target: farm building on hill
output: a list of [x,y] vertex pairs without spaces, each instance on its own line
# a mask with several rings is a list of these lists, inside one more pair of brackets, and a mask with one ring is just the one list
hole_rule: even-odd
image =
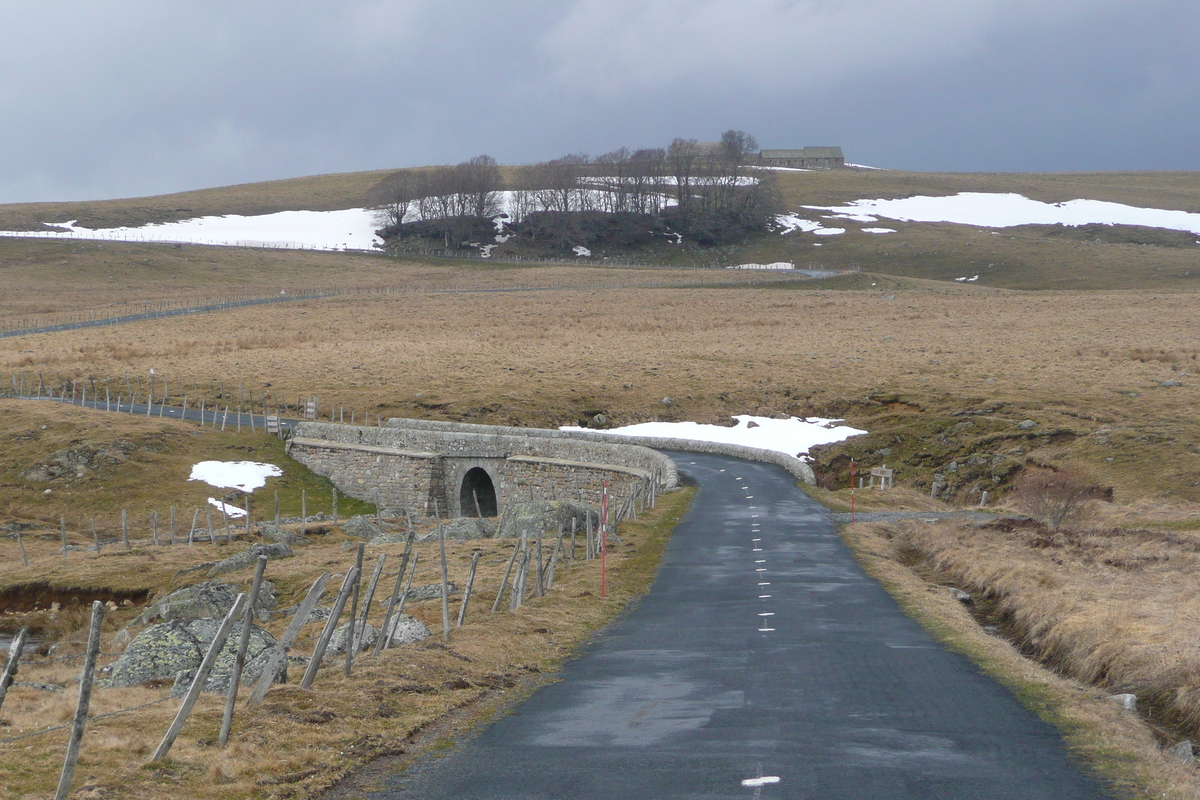
[[845,161],[841,146],[814,146],[800,149],[794,149],[762,150],[760,154],[760,163],[765,166],[789,167],[807,169],[828,169],[844,167]]

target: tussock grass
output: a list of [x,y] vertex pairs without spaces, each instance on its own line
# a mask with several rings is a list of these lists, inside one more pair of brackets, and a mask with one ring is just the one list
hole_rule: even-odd
[[[960,530],[958,525],[907,523],[902,526],[862,523],[844,528],[843,536],[867,571],[882,583],[907,611],[945,645],[966,655],[994,678],[1007,686],[1025,705],[1064,732],[1070,750],[1090,769],[1095,770],[1120,797],[1190,800],[1200,797],[1200,782],[1193,767],[1186,766],[1162,749],[1163,739],[1152,727],[1106,698],[1109,691],[1055,670],[1049,670],[1027,657],[1005,637],[989,634],[961,603],[949,596],[946,583],[970,590],[976,587],[933,569],[925,550],[919,550],[915,569],[902,563],[912,559],[912,547],[932,536],[942,540]],[[1005,547],[987,556],[994,563],[1012,555]],[[991,593],[979,593],[978,602]]]
[[[844,533],[861,560],[924,624],[1011,687],[1029,705],[1065,731],[1071,747],[1136,797],[1200,797],[1200,777],[1163,754],[1162,749],[1200,733],[1200,651],[1191,635],[1200,621],[1195,612],[1198,591],[1190,579],[1197,567],[1200,536],[1158,525],[1135,529],[1103,526],[1083,531],[1054,531],[1035,525],[1000,522],[983,524],[909,522],[854,525]],[[949,583],[975,596],[975,607],[983,622],[998,625],[1003,638],[989,635],[941,586]],[[1107,693],[1133,692],[1149,725],[1133,714],[1115,711]],[[1153,512],[1160,522],[1193,520],[1195,507],[1173,510],[1159,506]]]
[[[379,756],[418,752],[413,736],[458,708],[459,727],[482,721],[513,692],[520,692],[550,673],[597,629],[648,588],[671,530],[686,510],[692,491],[682,490],[659,499],[658,508],[621,527],[622,546],[609,553],[609,600],[599,601],[599,561],[558,568],[554,589],[542,598],[532,597],[518,613],[488,613],[514,541],[510,539],[447,543],[450,580],[463,586],[473,551],[482,552],[466,624],[442,643],[440,600],[408,605],[406,611],[427,623],[436,635],[424,643],[387,650],[378,660],[365,653],[357,660],[352,678],[343,677],[341,655],[330,657],[311,691],[301,691],[293,684],[274,688],[259,711],[238,710],[229,749],[214,748],[224,698],[204,696],[167,761],[143,764],[175,714],[176,700],[91,723],[84,744],[79,779],[95,797],[159,798],[166,785],[180,798],[311,797],[355,766]],[[267,573],[280,592],[280,609],[298,603],[313,578],[323,570],[336,573],[329,596],[354,559],[353,542],[334,529],[297,548],[294,558],[270,562]],[[53,785],[60,767],[62,733],[0,746],[6,790],[16,796],[40,796]],[[11,690],[0,720],[0,739],[67,721],[73,710],[73,691],[54,694],[18,687]],[[140,548],[118,559],[141,572],[160,576],[153,596],[203,579],[203,573],[178,574],[176,570],[241,548]],[[168,688],[96,689],[93,716],[163,699]],[[117,575],[107,553],[101,559],[77,557],[71,581],[83,585],[129,580],[133,575]],[[35,664],[22,668],[22,679],[70,685],[79,664],[71,660]],[[415,546],[419,559],[414,585],[433,583],[441,578],[435,541]],[[131,605],[109,615],[102,651],[113,651],[112,633],[139,609]],[[383,552],[390,558],[384,582],[389,588],[403,545],[369,548],[369,562]],[[322,621],[305,627],[293,655],[309,656]],[[55,655],[81,653],[83,636],[64,637]],[[381,624],[387,587],[378,594],[369,620]],[[53,554],[34,555],[34,570],[51,572]],[[248,589],[253,568],[223,577]],[[267,626],[278,636],[290,620],[281,617]],[[0,586],[17,577],[0,572]],[[303,668],[292,667],[292,682]],[[452,620],[459,604],[452,599]]]

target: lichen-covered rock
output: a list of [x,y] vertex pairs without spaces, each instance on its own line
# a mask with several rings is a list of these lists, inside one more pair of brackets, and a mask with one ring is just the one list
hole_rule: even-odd
[[259,528],[258,531],[262,537],[268,541],[277,543],[294,544],[303,544],[307,542],[307,538],[301,535],[273,525],[267,524]]
[[[176,619],[223,618],[233,606],[239,591],[236,586],[212,580],[177,590],[161,600],[154,602],[126,627],[146,625],[157,620],[165,621]],[[277,604],[277,592],[272,581],[264,581],[255,605],[255,618],[262,623],[271,620],[271,612]]]
[[[448,521],[441,526],[446,538],[451,540],[462,541],[484,538],[490,538],[496,533],[496,524],[490,520],[481,518],[461,517]],[[437,529],[418,538],[417,542],[435,541],[437,537]]]
[[[355,624],[357,646],[359,651],[373,647],[378,637],[379,630],[375,627],[358,619]],[[350,623],[346,622],[336,628],[331,636],[326,652],[327,656],[331,654],[344,652],[347,647],[347,641]]]
[[417,618],[404,614],[393,617],[388,627],[392,634],[390,646],[396,646],[418,642],[428,638],[431,634],[427,626]]
[[[176,619],[147,628],[131,641],[124,653],[111,667],[111,686],[117,688],[133,686],[156,680],[176,680],[180,674],[198,669],[220,626],[220,619],[203,618],[190,620]],[[204,687],[204,692],[221,693],[227,691],[234,661],[241,634],[242,623],[238,622],[234,626]],[[264,629],[253,626],[242,676],[242,682],[256,681],[265,667],[271,650],[276,644],[275,638]]]
[[138,445],[126,439],[117,439],[110,443],[95,446],[85,443],[57,451],[50,456],[22,470],[18,476],[23,480],[41,482],[57,481],[62,482],[70,482],[84,478],[89,474],[103,467],[114,467],[127,461],[131,453],[138,449]]
[[517,538],[523,535],[532,536],[549,533],[556,533],[560,524],[565,532],[570,530],[573,519],[579,532],[586,529],[589,515],[594,529],[599,526],[599,513],[589,506],[563,501],[528,501],[509,504],[500,517],[495,538]]
[[372,539],[384,534],[383,530],[368,518],[362,515],[358,515],[347,520],[342,524],[342,530],[348,535],[368,539]]
[[209,578],[222,574],[239,570],[255,564],[259,556],[265,556],[269,559],[276,559],[292,557],[293,553],[289,545],[285,543],[273,543],[271,544],[256,544],[245,550],[235,555],[218,562],[211,567],[207,573]]
[[[420,602],[441,597],[441,583],[437,582],[414,588],[409,589],[406,594],[406,602]],[[458,593],[459,587],[452,582],[447,582],[447,594],[452,595]]]

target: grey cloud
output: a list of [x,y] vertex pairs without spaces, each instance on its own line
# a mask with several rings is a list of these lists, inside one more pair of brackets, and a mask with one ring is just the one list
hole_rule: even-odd
[[729,126],[751,130],[765,146],[841,143],[852,160],[900,168],[996,170],[1200,167],[1190,136],[1199,118],[1196,47],[1200,11],[1179,0],[1065,0],[1050,4],[1028,0],[798,0],[582,0],[512,4],[378,0],[179,4],[129,0],[98,4],[75,1],[13,8],[5,21],[24,33],[0,52],[0,202],[143,194],[332,171],[455,162],[485,151],[506,162],[530,162],[569,152],[664,144],[676,135],[710,139]]

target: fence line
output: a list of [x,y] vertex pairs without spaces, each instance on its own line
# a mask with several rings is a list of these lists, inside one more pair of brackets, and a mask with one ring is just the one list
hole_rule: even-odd
[[[625,264],[605,264],[602,268],[617,270],[693,271],[719,274],[723,277],[706,280],[637,281],[598,280],[551,284],[535,284],[501,287],[482,287],[461,283],[427,284],[404,287],[343,287],[311,288],[276,294],[237,294],[222,298],[204,298],[189,300],[136,301],[124,304],[128,313],[111,313],[106,315],[94,310],[37,318],[24,317],[0,320],[0,338],[58,332],[203,313],[226,311],[258,305],[349,296],[414,295],[422,294],[616,290],[639,288],[684,288],[715,285],[758,286],[798,280],[808,280],[840,273],[823,270],[772,271],[755,280],[734,280],[730,273],[744,275],[744,271],[728,271],[722,267]],[[508,263],[580,266],[571,262],[516,259]],[[430,254],[430,258],[464,258],[460,256],[441,256]]]

